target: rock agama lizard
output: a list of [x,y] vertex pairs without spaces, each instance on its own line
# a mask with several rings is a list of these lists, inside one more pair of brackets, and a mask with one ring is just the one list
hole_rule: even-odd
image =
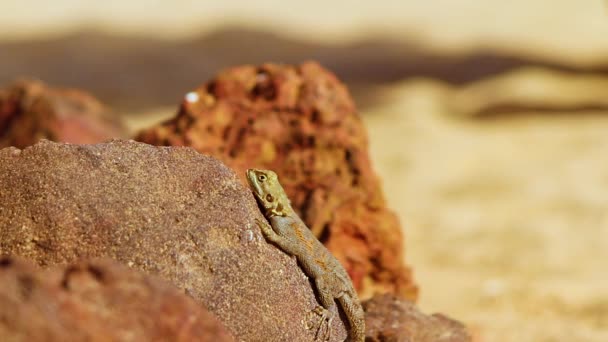
[[[286,253],[295,257],[306,275],[314,282],[321,305],[310,312],[320,316],[315,339],[329,340],[331,336],[331,325],[334,315],[337,299],[349,322],[349,341],[356,342],[363,342],[365,337],[365,328],[364,313],[347,272],[339,262],[313,234],[292,208],[290,202],[275,173],[269,170],[248,169],[247,178],[253,193],[264,213],[265,218],[270,222],[255,220],[267,240],[273,243]],[[315,326],[308,326],[309,330]]]

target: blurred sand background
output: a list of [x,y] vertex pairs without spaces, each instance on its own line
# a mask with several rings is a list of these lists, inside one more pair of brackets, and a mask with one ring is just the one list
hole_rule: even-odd
[[381,175],[389,203],[398,213],[406,231],[407,258],[421,287],[420,307],[427,312],[441,311],[468,324],[483,341],[608,341],[608,114],[608,10],[605,1],[546,0],[526,1],[473,0],[308,2],[255,1],[192,2],[188,1],[54,1],[52,5],[43,1],[0,1],[0,83],[5,84],[17,76],[35,76],[51,84],[86,88],[118,111],[134,130],[173,114],[182,93],[208,79],[219,68],[238,63],[287,62],[316,58],[350,84],[369,130],[372,156]]

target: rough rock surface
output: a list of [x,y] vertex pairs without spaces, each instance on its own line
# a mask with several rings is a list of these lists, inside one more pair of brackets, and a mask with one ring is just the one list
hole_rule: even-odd
[[462,324],[441,314],[426,315],[420,312],[413,303],[407,300],[400,299],[388,294],[374,296],[362,304],[366,313],[366,342],[471,342],[471,337]]
[[192,92],[187,94],[176,117],[139,133],[137,140],[157,145],[191,146],[203,153],[217,157],[243,175],[245,170],[251,167],[272,169],[277,172],[295,208],[306,223],[347,269],[361,297],[368,297],[375,293],[396,293],[411,299],[416,299],[417,289],[413,282],[410,270],[403,262],[403,239],[397,217],[386,206],[378,178],[372,169],[368,152],[367,134],[346,88],[335,76],[315,63],[310,62],[297,66],[289,66],[266,64],[259,67],[243,66],[224,71],[211,81]]
[[94,143],[127,136],[126,129],[117,121],[116,117],[111,117],[105,107],[93,97],[82,91],[71,89],[51,88],[39,81],[28,81],[22,80],[0,90],[0,147],[14,146],[20,148],[32,145],[41,139],[74,143]]
[[25,262],[9,258],[1,258],[0,264],[0,339],[4,341],[235,341],[215,317],[187,295],[153,277],[143,275],[117,263],[106,260],[83,261],[56,269],[42,271]]
[[[109,257],[150,274],[156,274],[185,290],[219,318],[238,340],[255,341],[302,341],[314,339],[314,331],[306,330],[307,313],[318,304],[310,283],[293,259],[266,241],[255,224],[255,218],[263,219],[250,190],[241,184],[234,172],[212,157],[201,155],[191,148],[157,147],[131,141],[121,141],[92,145],[73,145],[44,141],[23,150],[12,148],[0,149],[0,255],[16,255],[30,259],[41,265],[65,263],[88,257]],[[343,320],[335,319],[333,325],[333,341],[339,341],[346,336]]]

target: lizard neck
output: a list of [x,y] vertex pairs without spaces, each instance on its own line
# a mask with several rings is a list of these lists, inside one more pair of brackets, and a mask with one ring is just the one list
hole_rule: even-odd
[[278,201],[274,207],[266,209],[265,214],[266,218],[277,217],[286,217],[293,216],[295,213],[288,200],[287,202],[283,201]]

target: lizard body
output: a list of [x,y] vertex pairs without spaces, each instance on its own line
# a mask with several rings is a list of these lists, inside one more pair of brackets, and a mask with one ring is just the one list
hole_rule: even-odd
[[349,340],[353,342],[363,342],[365,337],[365,328],[364,313],[347,272],[339,262],[313,234],[292,208],[289,200],[278,180],[277,174],[269,170],[249,169],[247,173],[247,179],[260,206],[264,211],[264,215],[269,222],[258,220],[257,223],[266,239],[276,245],[284,252],[295,257],[305,274],[314,282],[321,305],[317,307],[311,312],[321,317],[316,334],[317,340],[321,334],[323,340],[329,340],[331,333],[330,328],[337,300],[350,323]]

